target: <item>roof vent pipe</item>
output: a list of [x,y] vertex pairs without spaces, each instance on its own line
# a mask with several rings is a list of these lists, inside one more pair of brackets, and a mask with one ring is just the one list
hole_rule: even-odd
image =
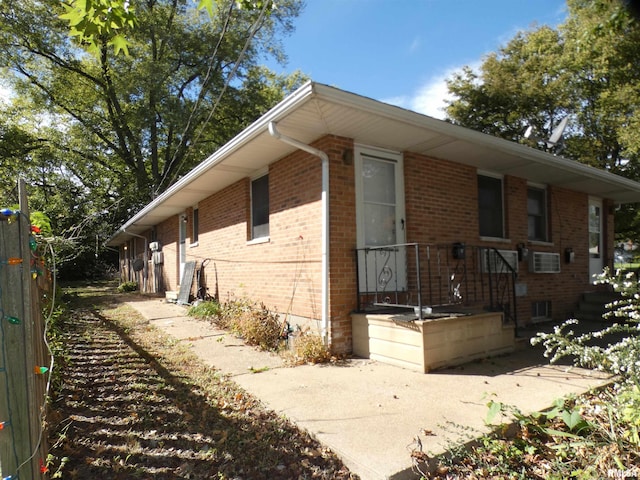
[[329,237],[329,207],[328,203],[329,187],[329,160],[328,155],[324,152],[300,141],[284,135],[278,132],[276,123],[272,121],[268,124],[269,133],[275,138],[281,141],[318,157],[322,160],[322,194],[321,198],[322,220],[321,248],[322,252],[322,294],[321,304],[322,337],[325,344],[328,344],[328,322],[329,316],[328,309],[329,265],[328,243]]

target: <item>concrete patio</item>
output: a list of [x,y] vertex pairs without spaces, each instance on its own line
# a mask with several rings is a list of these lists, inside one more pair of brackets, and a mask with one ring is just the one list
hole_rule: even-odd
[[[548,408],[554,399],[569,394],[578,394],[606,383],[608,377],[588,370],[548,365],[540,348],[532,348],[526,341],[519,342],[515,352],[495,358],[480,360],[426,374],[366,359],[353,358],[336,365],[309,365],[292,368],[285,366],[279,356],[247,347],[238,339],[206,323],[187,317],[187,307],[166,303],[163,298],[130,297],[127,302],[159,329],[187,344],[206,363],[227,374],[248,392],[261,400],[265,406],[290,419],[339,455],[347,466],[364,480],[419,478],[412,470],[410,451],[415,437],[420,436],[424,451],[431,455],[443,453],[462,431],[450,428],[453,424],[484,431],[488,398],[516,406],[524,413]],[[424,430],[434,433],[426,437]]]

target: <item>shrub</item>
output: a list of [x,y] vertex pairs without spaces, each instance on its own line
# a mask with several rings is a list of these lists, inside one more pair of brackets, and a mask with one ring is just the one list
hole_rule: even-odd
[[194,305],[188,308],[187,315],[203,320],[208,320],[212,321],[216,319],[221,315],[222,309],[221,305],[216,301],[205,301]]
[[138,290],[138,286],[137,282],[129,281],[121,283],[117,288],[118,293],[132,292]]
[[[613,277],[606,268],[598,278],[597,283],[610,285],[617,292],[621,293],[621,299],[609,304],[610,311],[603,316],[607,319],[619,320],[599,330],[576,335],[570,326],[580,323],[576,319],[571,319],[556,327],[552,333],[539,333],[530,340],[532,344],[545,344],[545,357],[551,357],[551,364],[564,357],[572,357],[575,365],[598,370],[617,375],[623,380],[640,386],[640,290],[634,272],[623,274],[619,272]],[[605,337],[612,342],[604,347],[596,343]]]
[[320,335],[312,333],[308,330],[302,331],[292,337],[293,343],[290,350],[285,356],[285,360],[292,365],[327,363],[332,359],[331,353]]
[[257,346],[263,350],[276,350],[279,348],[282,335],[283,326],[279,320],[279,315],[269,311],[263,303],[258,308],[250,309],[241,313],[237,321],[234,329],[241,335],[247,344]]
[[215,322],[220,328],[234,331],[239,334],[238,324],[242,316],[246,313],[251,311],[255,308],[253,303],[246,299],[234,299],[228,301],[221,305],[221,311],[219,316],[215,320]]
[[197,306],[190,309],[189,314],[200,318],[205,318],[215,323],[219,328],[232,331],[241,337],[247,344],[256,346],[263,350],[278,350],[286,327],[279,320],[279,315],[268,310],[264,304],[256,304],[247,299],[232,299],[221,305],[216,302],[204,302]]

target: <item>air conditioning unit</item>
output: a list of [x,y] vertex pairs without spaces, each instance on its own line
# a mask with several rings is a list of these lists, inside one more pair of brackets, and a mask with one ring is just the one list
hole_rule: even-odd
[[153,252],[159,251],[160,250],[160,246],[159,242],[151,242],[149,245],[150,250]]
[[532,252],[529,257],[529,271],[536,273],[560,273],[560,254],[556,253],[538,252]]
[[499,252],[500,256],[496,253],[496,250],[491,249],[481,249],[480,252],[481,257],[480,259],[481,273],[495,273],[499,274],[512,272],[504,263],[506,261],[513,271],[518,272],[518,253],[514,250],[497,250]]

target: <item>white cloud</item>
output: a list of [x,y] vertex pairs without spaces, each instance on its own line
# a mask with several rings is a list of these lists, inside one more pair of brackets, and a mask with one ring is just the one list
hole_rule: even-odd
[[413,53],[419,50],[422,44],[422,39],[418,36],[414,38],[414,39],[409,47],[409,53]]
[[454,70],[444,73],[430,78],[413,93],[409,95],[403,95],[382,99],[383,102],[387,103],[418,112],[435,118],[444,119],[445,115],[444,109],[446,105],[444,101],[450,97],[445,81]]
[[[432,76],[420,86],[412,94],[393,97],[382,100],[383,101],[400,107],[405,108],[439,119],[444,119],[446,115],[444,110],[447,105],[446,101],[454,98],[449,92],[445,81],[455,73],[462,70],[462,66],[452,67],[438,74]],[[481,64],[481,60],[469,66],[474,70],[478,70]]]
[[415,92],[409,102],[409,108],[417,112],[436,118],[443,119],[445,116],[444,108],[446,107],[446,100],[451,98],[445,81],[450,75],[450,71],[438,76],[432,77]]

